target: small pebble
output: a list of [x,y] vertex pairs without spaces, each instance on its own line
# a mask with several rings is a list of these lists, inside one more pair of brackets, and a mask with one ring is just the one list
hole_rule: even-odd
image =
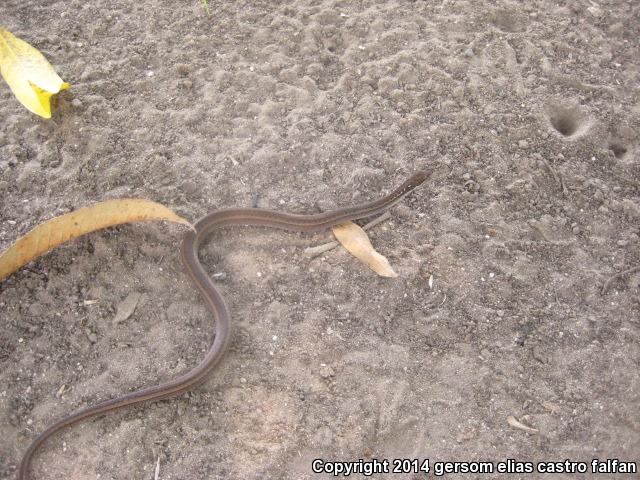
[[617,245],[620,247],[625,247],[630,243],[627,240],[623,239],[617,241]]
[[542,363],[546,363],[546,356],[540,347],[536,346],[533,349],[533,357],[537,360]]
[[326,379],[333,376],[334,375],[334,371],[331,366],[326,365],[322,365],[319,371],[319,375],[323,378]]
[[474,52],[472,48],[467,48],[464,52],[464,56],[468,58],[470,58],[474,56]]
[[85,333],[87,337],[92,344],[97,342],[97,335],[89,329],[85,329]]
[[78,108],[82,106],[83,104],[81,100],[77,98],[74,98],[71,103],[72,103],[72,106]]
[[522,149],[527,149],[529,146],[528,142],[525,140],[519,140],[518,143],[518,147]]

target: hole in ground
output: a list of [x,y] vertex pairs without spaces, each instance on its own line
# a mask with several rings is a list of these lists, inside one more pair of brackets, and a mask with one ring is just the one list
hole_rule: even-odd
[[613,153],[616,158],[620,159],[624,157],[624,156],[627,152],[627,147],[621,143],[620,142],[616,142],[615,141],[609,143],[609,148]]
[[493,13],[491,17],[491,22],[499,29],[505,32],[520,32],[525,30],[523,23],[519,20],[518,15],[516,12],[505,10],[498,10]]
[[586,130],[587,124],[583,115],[577,107],[565,107],[557,105],[552,105],[547,110],[548,119],[553,129],[565,137],[570,137],[582,133]]

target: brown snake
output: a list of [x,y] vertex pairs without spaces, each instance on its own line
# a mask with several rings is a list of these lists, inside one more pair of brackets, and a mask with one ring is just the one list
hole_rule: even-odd
[[198,259],[198,249],[201,242],[213,230],[231,225],[263,226],[292,231],[309,233],[321,231],[343,222],[372,216],[386,210],[398,202],[408,193],[425,181],[429,174],[424,171],[418,171],[385,197],[374,201],[351,207],[346,207],[323,213],[309,215],[291,214],[265,209],[245,208],[223,209],[214,211],[198,220],[195,225],[195,231],[186,232],[181,248],[181,256],[186,273],[204,300],[215,321],[215,337],[203,360],[191,370],[168,382],[127,394],[89,407],[64,417],[52,424],[34,439],[24,454],[19,467],[17,480],[27,480],[31,460],[42,443],[59,430],[83,420],[131,405],[147,401],[164,399],[182,393],[203,382],[208,374],[219,361],[228,345],[230,337],[230,314],[224,299],[212,282]]

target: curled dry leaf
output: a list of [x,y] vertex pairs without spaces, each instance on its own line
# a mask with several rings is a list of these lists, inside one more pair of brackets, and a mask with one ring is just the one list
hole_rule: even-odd
[[56,246],[69,240],[100,229],[124,223],[149,220],[166,220],[191,226],[189,222],[161,204],[147,200],[139,199],[119,199],[101,202],[52,219],[40,224],[18,240],[0,255],[0,282],[33,259]]
[[0,27],[0,72],[16,97],[28,110],[45,118],[51,118],[50,99],[52,95],[71,86],[62,80],[51,65],[39,51],[26,42],[16,37],[9,31]]
[[515,417],[511,415],[507,417],[507,423],[511,426],[525,431],[532,434],[536,434],[540,431],[539,430],[528,426],[518,421]]
[[380,276],[394,278],[398,276],[392,268],[386,258],[374,249],[365,231],[353,222],[346,222],[332,228],[333,233],[339,242],[353,255],[367,265]]

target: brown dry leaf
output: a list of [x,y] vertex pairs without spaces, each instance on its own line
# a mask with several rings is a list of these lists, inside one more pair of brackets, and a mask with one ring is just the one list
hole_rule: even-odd
[[119,199],[101,202],[52,219],[40,224],[18,240],[0,255],[0,282],[33,259],[56,246],[69,240],[100,229],[124,223],[149,220],[166,220],[187,225],[193,228],[190,223],[159,203],[141,199]]
[[367,265],[380,276],[394,278],[398,276],[392,268],[386,258],[374,249],[365,231],[353,222],[347,222],[333,227],[332,230],[338,241],[353,255]]

